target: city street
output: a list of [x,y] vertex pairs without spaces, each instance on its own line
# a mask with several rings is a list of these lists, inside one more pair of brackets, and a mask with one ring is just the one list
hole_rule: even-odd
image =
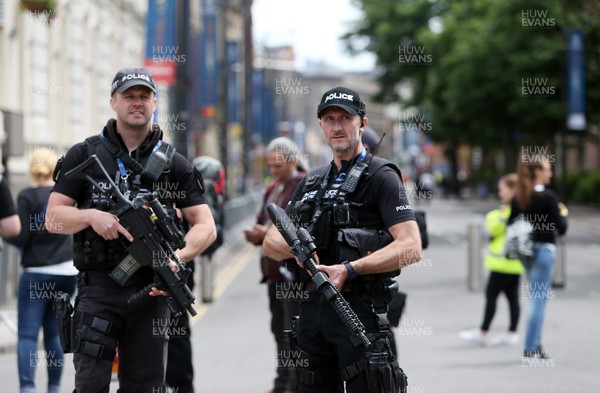
[[[600,265],[597,258],[600,253],[600,213],[597,209],[572,207],[566,241],[567,262],[565,288],[551,290],[542,340],[552,359],[537,364],[523,363],[521,359],[524,331],[524,323],[528,308],[526,291],[523,286],[519,329],[520,341],[518,346],[475,346],[462,342],[458,336],[460,330],[477,327],[481,321],[484,303],[483,291],[469,291],[467,284],[467,224],[472,223],[483,225],[483,213],[496,206],[494,201],[434,200],[425,206],[416,207],[426,209],[431,244],[421,262],[405,269],[398,278],[401,290],[407,293],[407,304],[399,327],[395,329],[400,365],[408,375],[409,393],[460,393],[553,392],[587,393],[600,391],[600,381],[596,376],[600,370],[598,329],[596,325],[600,299]],[[196,303],[198,314],[192,321],[196,392],[208,393],[233,392],[240,393],[266,393],[271,387],[275,366],[275,348],[270,329],[266,287],[259,284],[258,249],[243,242],[240,223],[216,257],[217,283],[214,303],[207,305]],[[18,392],[15,348],[0,355],[0,374],[5,392]],[[490,334],[501,333],[508,326],[508,312],[505,299],[501,297]],[[72,355],[67,355],[61,392],[71,392],[73,388]],[[46,378],[44,368],[37,371],[38,392],[43,392]],[[198,288],[195,297],[200,298]]]

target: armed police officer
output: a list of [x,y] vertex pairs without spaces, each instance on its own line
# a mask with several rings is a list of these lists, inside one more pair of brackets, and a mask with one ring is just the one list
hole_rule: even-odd
[[[317,109],[317,116],[325,138],[333,153],[333,162],[312,171],[297,188],[286,210],[297,226],[307,228],[314,239],[319,270],[327,274],[361,320],[374,346],[386,353],[387,364],[376,370],[367,368],[380,361],[367,360],[367,348],[356,340],[325,298],[311,283],[305,284],[310,296],[301,305],[299,320],[296,327],[296,343],[303,360],[300,364],[306,367],[299,371],[299,392],[342,392],[344,380],[347,392],[354,393],[398,391],[403,384],[400,380],[400,371],[391,352],[389,341],[389,325],[386,318],[387,306],[397,290],[392,277],[398,274],[400,269],[421,259],[421,246],[418,228],[402,183],[399,169],[389,161],[369,155],[361,143],[361,129],[368,124],[364,104],[356,92],[346,87],[337,87],[325,92]],[[280,260],[291,257],[290,247],[274,225],[269,231],[263,244],[264,253],[274,259]]]
[[[66,174],[95,155],[116,184],[120,192],[131,200],[149,194],[156,196],[171,219],[176,220],[176,207],[191,226],[185,236],[185,246],[175,250],[173,256],[181,262],[190,261],[215,240],[215,228],[212,216],[203,196],[203,184],[201,176],[183,156],[175,152],[173,147],[162,140],[163,132],[155,125],[151,125],[152,114],[156,107],[156,88],[150,72],[141,68],[125,68],[116,73],[111,88],[110,106],[117,118],[109,120],[101,133],[71,147],[55,172],[56,183],[49,199],[47,215],[53,219],[52,231],[74,235],[74,263],[78,271],[78,295],[73,316],[74,327],[70,338],[75,369],[75,387],[77,392],[108,392],[111,379],[111,369],[117,343],[119,354],[119,381],[121,391],[150,392],[161,388],[164,382],[167,339],[164,326],[170,318],[165,288],[154,287],[137,303],[129,304],[128,300],[153,281],[154,271],[146,266],[139,268],[124,284],[113,279],[115,268],[127,260],[131,264],[128,245],[134,244],[134,236],[121,224],[117,213],[111,210],[112,199],[107,189],[110,183],[99,166],[95,165],[88,174],[95,182]],[[175,265],[171,257],[169,264]]]

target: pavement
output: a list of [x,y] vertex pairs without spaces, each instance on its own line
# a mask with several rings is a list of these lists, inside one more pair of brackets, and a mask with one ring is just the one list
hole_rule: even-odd
[[[527,392],[570,392],[577,393],[600,392],[600,380],[597,376],[600,369],[600,342],[597,325],[600,296],[600,209],[570,206],[570,225],[565,246],[566,272],[565,287],[552,289],[547,307],[542,342],[552,358],[548,361],[533,363],[523,362],[521,358],[525,321],[528,309],[527,293],[523,286],[521,302],[521,318],[518,331],[521,337],[517,346],[481,346],[463,342],[458,336],[460,330],[477,327],[481,322],[484,304],[483,283],[475,290],[469,290],[467,260],[469,244],[465,230],[469,224],[483,224],[483,215],[498,203],[492,200],[434,200],[424,205],[414,207],[426,210],[430,241],[422,261],[404,269],[398,279],[401,290],[407,293],[407,304],[399,327],[394,329],[399,353],[399,363],[409,377],[409,393],[462,392],[486,393]],[[275,348],[270,330],[266,288],[259,283],[258,249],[244,242],[240,231],[248,222],[241,222],[232,229],[225,246],[215,254],[216,280],[213,303],[197,305],[198,316],[192,319],[192,343],[194,350],[195,386],[197,392],[265,392],[270,389],[275,367]],[[2,391],[18,391],[15,353],[16,337],[5,322],[0,324],[0,377],[4,382]],[[500,334],[508,327],[508,309],[505,299],[499,298],[497,311],[489,334]],[[72,363],[66,360],[61,392],[72,392]],[[14,321],[14,306],[6,305],[0,311]],[[36,377],[42,386],[46,373],[38,372]]]

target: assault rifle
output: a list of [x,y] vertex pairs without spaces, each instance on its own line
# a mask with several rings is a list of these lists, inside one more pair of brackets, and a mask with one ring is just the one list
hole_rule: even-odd
[[[148,294],[153,286],[168,292],[167,304],[176,317],[187,310],[193,317],[197,314],[192,305],[196,299],[187,285],[187,277],[192,271],[183,264],[174,250],[185,247],[185,240],[183,235],[158,199],[156,193],[140,193],[131,201],[124,196],[110,177],[105,168],[95,154],[85,161],[65,174],[65,176],[73,175],[87,179],[101,192],[110,193],[112,208],[111,213],[117,216],[121,225],[135,238],[133,242],[122,240],[129,253],[110,274],[112,279],[124,286],[134,273],[142,266],[151,267],[155,273],[154,281],[129,298],[128,303],[135,303]],[[94,165],[98,165],[111,188],[101,187],[87,172]],[[175,261],[178,266],[178,272],[171,271],[169,261]]]
[[297,229],[285,211],[274,203],[270,203],[267,207],[267,211],[272,221],[287,243],[291,247],[291,251],[298,259],[302,263],[303,267],[311,273],[311,280],[322,294],[324,295],[349,330],[362,341],[366,348],[371,348],[371,343],[366,334],[366,329],[356,314],[334,285],[326,274],[318,270],[315,262],[312,257],[316,249],[313,239],[309,232],[304,228]]

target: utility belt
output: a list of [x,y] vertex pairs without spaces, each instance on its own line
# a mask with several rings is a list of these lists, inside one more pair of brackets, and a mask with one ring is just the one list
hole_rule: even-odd
[[110,271],[96,270],[97,271],[92,270],[88,271],[80,271],[77,275],[77,286],[80,287],[88,286],[107,287],[117,287],[121,288],[126,287],[142,287],[148,284],[152,281],[152,276],[145,277],[142,271],[138,271],[135,276],[131,277],[127,282],[126,285],[122,285],[109,276]]

